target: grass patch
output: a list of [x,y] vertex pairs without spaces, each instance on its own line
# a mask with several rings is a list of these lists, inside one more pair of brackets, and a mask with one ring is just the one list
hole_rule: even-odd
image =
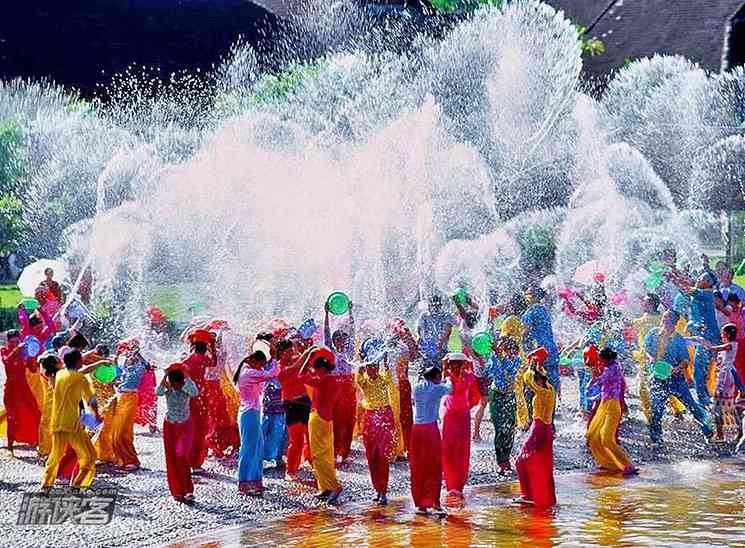
[[15,284],[0,284],[0,308],[4,308],[15,309],[22,297],[21,292]]
[[160,308],[167,318],[174,321],[188,321],[192,316],[192,309],[195,314],[200,314],[204,312],[204,305],[196,296],[198,293],[196,284],[180,283],[181,284],[161,285],[152,288],[148,293],[148,302]]

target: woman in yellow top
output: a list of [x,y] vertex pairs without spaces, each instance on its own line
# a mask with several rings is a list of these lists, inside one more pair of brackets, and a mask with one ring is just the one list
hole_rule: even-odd
[[[381,505],[386,505],[389,476],[389,466],[395,455],[395,423],[390,401],[389,392],[393,383],[387,362],[388,358],[383,341],[376,339],[368,339],[361,346],[360,353],[364,363],[360,367],[355,376],[355,380],[363,394],[362,405],[364,412],[362,435],[372,482],[376,493],[375,502]],[[381,361],[385,368],[380,371]]]
[[515,462],[520,484],[521,496],[516,502],[531,504],[540,507],[547,507],[556,504],[555,487],[553,473],[553,433],[552,421],[556,399],[555,390],[549,382],[542,364],[550,355],[545,348],[539,347],[527,356],[529,367],[523,378],[525,383],[533,392],[532,410],[533,418],[529,434]]

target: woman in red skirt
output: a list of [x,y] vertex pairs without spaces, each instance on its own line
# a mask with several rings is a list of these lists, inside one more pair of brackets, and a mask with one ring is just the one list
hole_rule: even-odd
[[194,428],[190,416],[190,401],[198,395],[198,390],[195,384],[185,373],[181,364],[173,364],[166,370],[166,374],[156,390],[157,396],[165,396],[167,405],[166,416],[163,423],[163,435],[167,477],[170,492],[174,499],[180,502],[190,503],[194,501],[189,452],[194,440]]
[[153,433],[157,432],[157,398],[155,393],[156,387],[156,380],[154,367],[148,363],[138,390],[138,406],[137,413],[135,417],[135,424],[148,427],[149,431]]
[[448,381],[442,383],[442,370],[434,364],[424,371],[423,378],[415,385],[413,393],[415,405],[415,413],[410,442],[409,456],[412,496],[418,513],[426,513],[430,507],[439,513],[443,512],[440,503],[440,493],[442,481],[442,445],[438,423],[440,399],[452,391],[452,384]]
[[190,450],[190,460],[192,469],[200,472],[207,454],[207,441],[209,429],[209,407],[206,395],[206,381],[205,376],[207,369],[216,366],[215,356],[216,358],[215,340],[212,334],[206,330],[198,329],[190,333],[188,337],[192,351],[183,363],[183,369],[196,386],[198,390],[198,395],[190,399],[190,420],[193,424],[194,432],[193,443]]
[[547,507],[556,504],[556,499],[553,472],[553,432],[552,421],[555,404],[555,390],[549,382],[542,364],[549,354],[542,346],[527,356],[530,365],[524,376],[525,383],[533,392],[533,418],[528,436],[515,463],[521,488],[521,496],[516,502],[534,505],[538,507]]
[[475,383],[475,376],[467,369],[471,362],[463,353],[448,353],[444,359],[444,375],[452,384],[453,388],[451,393],[444,398],[444,409],[442,438],[443,448],[443,466],[445,482],[449,496],[463,499],[463,490],[468,478],[470,461],[471,426],[470,413],[469,391]]
[[[364,410],[363,429],[362,435],[373,486],[376,492],[375,502],[381,505],[387,505],[387,494],[390,462],[395,458],[394,446],[395,430],[395,423],[389,395],[389,391],[394,384],[389,370],[383,340],[369,339],[362,344],[361,352],[364,363],[356,374],[355,379],[363,394],[362,406]],[[380,361],[384,362],[384,371],[379,370]]]
[[39,425],[41,416],[39,407],[26,379],[27,364],[30,360],[23,354],[24,344],[21,343],[20,334],[16,329],[6,332],[7,340],[7,345],[0,348],[0,359],[4,365],[6,377],[3,400],[7,416],[7,429],[8,449],[13,456],[14,442],[20,442],[35,446],[38,442]]

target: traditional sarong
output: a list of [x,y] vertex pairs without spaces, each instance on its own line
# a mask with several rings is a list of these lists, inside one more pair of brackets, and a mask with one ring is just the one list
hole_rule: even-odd
[[439,430],[436,422],[429,423],[413,425],[409,451],[409,458],[411,478],[411,489],[414,505],[418,508],[440,507],[440,493],[442,481],[442,443]]
[[521,493],[524,498],[531,501],[538,507],[545,507],[554,505],[556,501],[553,471],[553,429],[551,425],[543,422],[539,419],[534,418],[527,438],[516,461],[516,467],[520,484]]
[[461,410],[447,410],[443,417],[442,444],[442,464],[446,487],[448,491],[454,490],[462,492],[468,479],[470,460],[471,429],[470,412],[469,408]]
[[332,422],[324,420],[315,410],[311,412],[308,425],[310,446],[313,469],[319,491],[335,491],[342,488],[337,480],[334,459],[334,431]]
[[348,457],[351,450],[351,445],[353,438],[356,418],[357,402],[357,389],[352,375],[339,375],[335,377],[338,384],[336,399],[333,410],[333,426],[334,454],[344,459]]
[[46,381],[43,379],[38,371],[33,372],[28,370],[25,373],[28,386],[30,389],[36,402],[38,409],[42,409],[44,404],[45,389]]
[[230,378],[228,378],[226,371],[223,371],[220,378],[220,386],[225,397],[226,411],[231,424],[237,429],[237,422],[238,410],[240,406],[240,396],[235,386]]
[[262,431],[264,442],[264,449],[263,460],[271,460],[280,463],[287,447],[288,438],[288,434],[285,417],[285,413],[265,413],[262,419]]
[[363,440],[369,469],[374,490],[378,493],[387,493],[389,476],[389,466],[395,455],[394,439],[395,433],[394,415],[390,406],[377,409],[365,411],[363,431]]
[[12,447],[15,442],[26,443],[30,445],[37,445],[38,441],[41,415],[39,406],[27,382],[27,376],[21,374],[6,378],[3,399],[6,413],[8,446]]
[[623,471],[627,466],[631,466],[631,462],[628,456],[618,443],[617,438],[617,433],[622,414],[621,406],[618,400],[612,399],[600,402],[596,412],[588,428],[587,435],[588,446],[596,463],[601,467],[611,471]]
[[410,444],[411,433],[413,424],[413,413],[412,394],[410,381],[406,378],[399,378],[400,408],[400,419],[404,449],[408,452]]
[[[400,394],[398,386],[395,384],[391,383],[388,388],[388,394],[391,410],[393,414],[394,426],[393,448],[394,452],[394,456],[402,456],[405,451],[402,429],[400,419]],[[363,431],[363,439],[364,437],[364,429]]]
[[140,464],[134,444],[134,422],[138,406],[138,392],[126,392],[118,395],[117,402],[112,425],[112,447],[116,463],[123,466],[130,465],[139,466]]
[[514,440],[516,425],[516,399],[514,391],[502,392],[491,388],[489,392],[489,407],[491,420],[494,426],[494,444],[497,463],[501,465],[509,462]]
[[172,423],[166,420],[163,423],[163,437],[167,478],[170,494],[177,499],[189,494],[193,494],[194,489],[192,481],[189,457],[189,449],[193,441],[193,424],[188,420],[182,423]]
[[262,487],[263,473],[263,457],[264,445],[261,427],[261,416],[260,411],[253,409],[246,409],[239,413],[240,449],[238,459],[238,488],[241,492],[253,490]]
[[190,399],[190,420],[193,425],[193,443],[190,450],[190,463],[192,468],[201,468],[206,457],[207,451],[208,420],[207,401],[204,391],[206,387],[204,382],[201,387],[197,386],[200,391],[198,396]]
[[135,418],[135,423],[142,426],[146,426],[154,429],[157,424],[157,396],[155,395],[156,383],[155,369],[147,368],[143,376],[138,390],[139,400],[137,412]]
[[230,447],[235,451],[239,445],[239,434],[237,425],[228,414],[226,398],[219,380],[206,380],[205,385],[205,396],[209,412],[207,418],[207,448],[214,456],[222,457]]
[[114,418],[116,414],[116,405],[117,401],[115,397],[102,409],[99,411],[103,422],[101,428],[94,446],[97,453],[97,458],[99,462],[113,464],[117,462],[113,447]]

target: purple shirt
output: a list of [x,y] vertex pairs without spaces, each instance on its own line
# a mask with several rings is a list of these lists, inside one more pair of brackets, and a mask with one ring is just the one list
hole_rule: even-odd
[[621,401],[624,389],[625,381],[622,371],[617,361],[606,367],[602,373],[592,384],[599,384],[601,393],[601,401],[611,400],[613,399]]

